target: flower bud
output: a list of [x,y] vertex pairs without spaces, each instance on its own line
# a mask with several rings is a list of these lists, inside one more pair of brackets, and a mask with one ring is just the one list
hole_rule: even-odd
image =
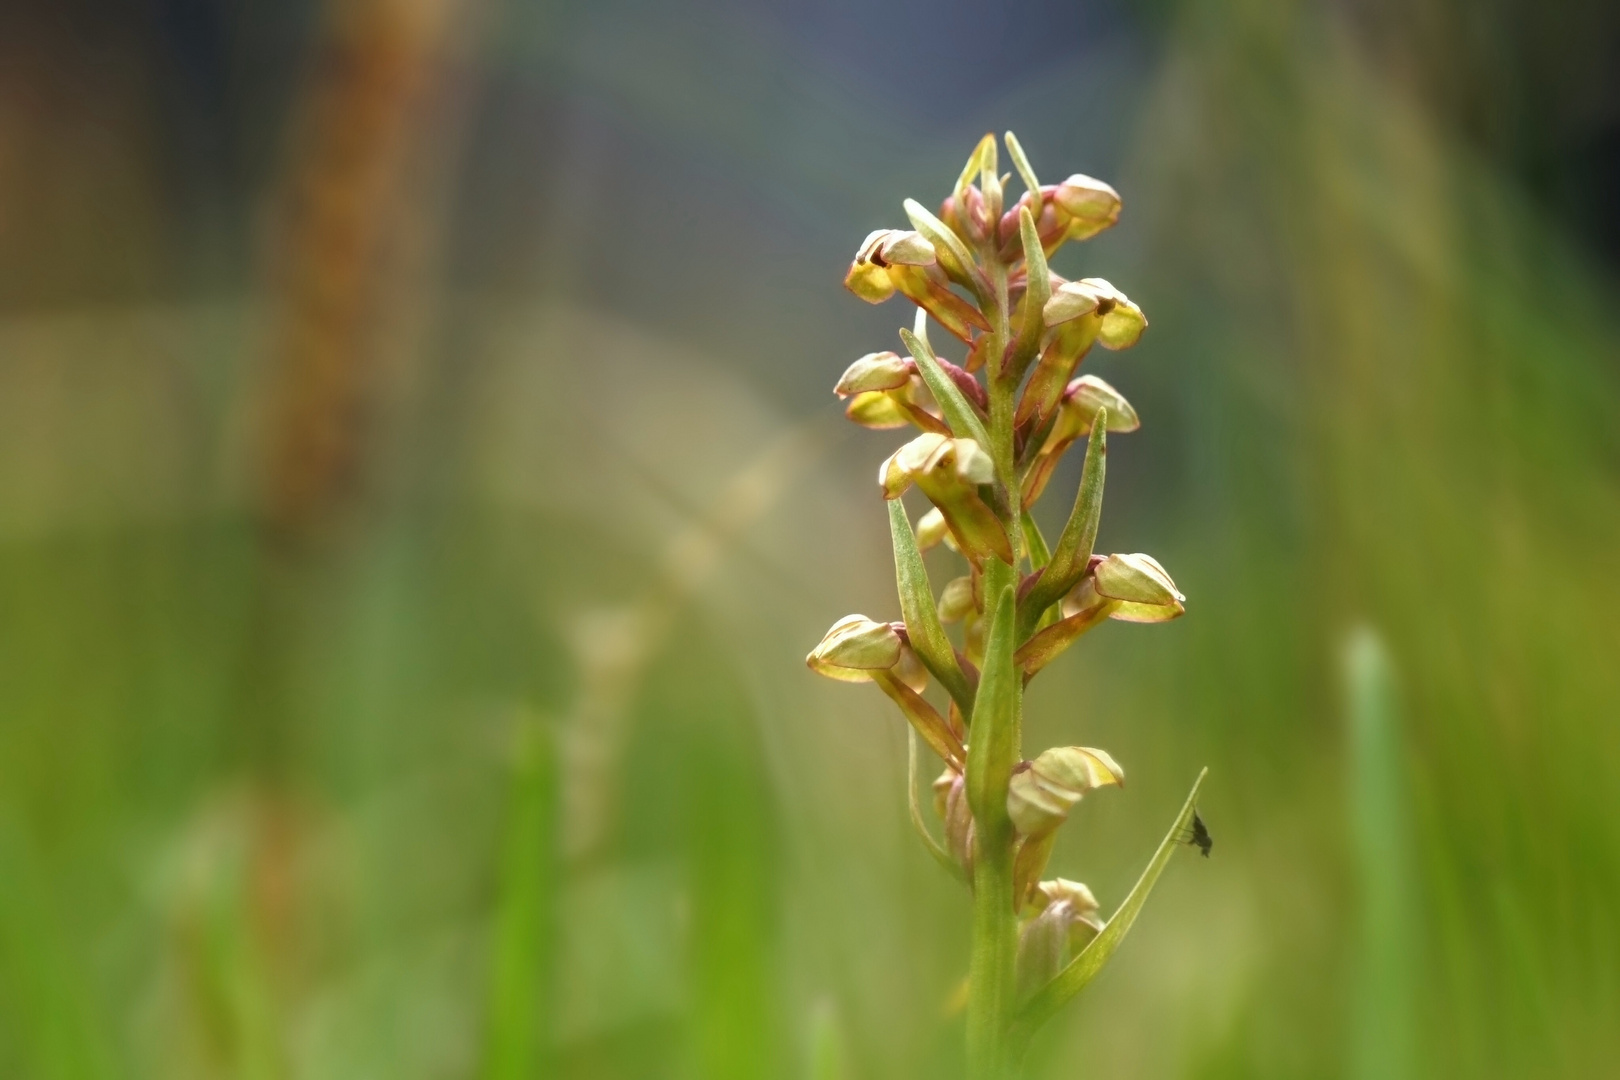
[[1017,958],[1018,997],[1022,1000],[1040,989],[1103,929],[1104,925],[1098,914],[1097,902],[1086,885],[1062,879],[1040,882],[1031,892],[1031,905],[1037,913],[1021,925]]
[[968,802],[963,772],[954,768],[947,768],[934,782],[935,808],[943,824],[946,848],[963,868],[971,874],[974,854],[974,825]]
[[1120,197],[1110,185],[1076,173],[1059,185],[1041,185],[1038,203],[1031,193],[1026,192],[1015,206],[1001,217],[997,233],[1001,259],[1010,261],[1018,256],[1020,247],[1018,213],[1020,207],[1029,207],[1044,253],[1049,256],[1066,241],[1088,239],[1117,222],[1122,205]]
[[899,664],[906,649],[901,637],[892,624],[878,622],[857,614],[843,617],[831,627],[821,642],[807,657],[806,663],[813,671],[839,681],[862,682],[872,681],[875,672],[888,670]]
[[984,239],[991,220],[986,215],[981,192],[972,186],[973,180],[983,174],[987,169],[993,171],[996,163],[996,149],[994,136],[987,133],[975,146],[953,188],[953,193],[944,201],[940,218],[958,235],[978,241]]
[[963,634],[963,653],[972,663],[982,666],[984,655],[986,628],[986,620],[979,617],[975,616],[964,621]]
[[1031,902],[1044,913],[1053,913],[1065,923],[1070,935],[1069,942],[1072,951],[1077,951],[1104,929],[1106,924],[1099,915],[1099,904],[1090,889],[1082,883],[1059,878],[1040,882],[1034,891]]
[[954,541],[950,536],[947,524],[943,515],[937,507],[932,507],[918,519],[916,530],[916,540],[919,551],[926,551],[938,545],[942,540],[954,549]]
[[1136,431],[1140,426],[1139,417],[1129,402],[1110,385],[1096,376],[1085,375],[1069,383],[1060,398],[1055,417],[1026,475],[1023,490],[1024,505],[1029,506],[1038,500],[1062,456],[1075,441],[1090,435],[1094,419],[1101,409],[1107,408],[1106,430],[1112,433]]
[[977,187],[969,185],[960,192],[960,198],[955,194],[946,198],[941,205],[940,218],[962,237],[974,243],[981,243],[988,234],[992,217],[983,194]]
[[1019,833],[1027,837],[1044,835],[1060,826],[1086,792],[1102,786],[1123,786],[1124,772],[1105,751],[1082,747],[1059,747],[1046,750],[1033,761],[1022,763],[1014,769],[1008,791],[1008,813]]
[[894,389],[907,386],[916,369],[915,361],[909,358],[902,358],[892,351],[868,353],[852,363],[839,380],[834,389],[835,394],[842,398],[861,393]]
[[941,621],[948,623],[958,621],[977,611],[972,576],[963,576],[954,579],[947,584],[941,594],[938,603],[938,611]]
[[978,488],[994,481],[994,465],[988,454],[972,439],[949,438],[928,431],[899,449],[880,467],[879,482],[887,499],[897,498],[915,482],[941,512],[961,551],[977,564],[991,554],[1010,564],[1014,560],[1005,527],[979,493]]
[[1053,199],[1056,189],[1056,185],[1042,185],[1038,198],[1026,191],[1015,205],[1002,216],[998,228],[999,254],[1003,261],[1014,261],[1022,254],[1019,215],[1020,208],[1029,208],[1037,235],[1045,255],[1049,256],[1066,240],[1070,219],[1066,211],[1057,206]]
[[983,203],[982,218],[975,241],[980,242],[990,237],[992,227],[998,223],[1004,208],[1004,187],[1011,174],[999,175],[992,169],[981,173],[982,199]]
[[1060,912],[1050,912],[1044,909],[1020,925],[1015,965],[1016,979],[1015,1000],[1021,1004],[1057,976],[1069,961],[1068,927]]
[[1060,211],[1069,217],[1065,239],[1078,241],[1085,240],[1111,226],[1117,221],[1122,207],[1122,202],[1117,192],[1108,184],[1080,174],[1074,174],[1057,186],[1050,197]]
[[1094,591],[1100,596],[1121,602],[1110,614],[1111,619],[1133,622],[1161,622],[1176,618],[1185,612],[1185,599],[1163,567],[1150,556],[1138,553],[1110,555],[1095,566],[1091,574]]
[[806,661],[811,669],[830,678],[852,682],[875,682],[897,705],[925,742],[946,762],[960,766],[966,756],[959,733],[920,694],[927,684],[927,672],[909,645],[903,623],[880,623],[860,615],[850,615],[836,622]]
[[1059,415],[1053,430],[1054,435],[1067,434],[1070,439],[1089,436],[1093,420],[1101,408],[1107,408],[1106,426],[1109,433],[1133,432],[1140,427],[1140,419],[1134,409],[1118,390],[1097,376],[1088,374],[1072,381],[1066,388],[1059,405]]

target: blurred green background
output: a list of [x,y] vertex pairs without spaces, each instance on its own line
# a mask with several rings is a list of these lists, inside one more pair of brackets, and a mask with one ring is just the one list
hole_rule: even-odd
[[1078,742],[1111,750],[1132,779],[1077,811],[1051,866],[1117,904],[1203,764],[1213,859],[1177,858],[1110,968],[1036,1045],[1031,1077],[1599,1077],[1620,1061],[1620,291],[1620,11],[1584,0],[1068,3],[410,0],[61,0],[0,14],[0,1076],[24,1078],[863,1078],[955,1076],[961,1029],[944,1007],[966,967],[967,902],[908,832],[903,727],[877,693],[813,678],[801,658],[839,615],[898,616],[874,467],[898,439],[846,425],[829,388],[851,358],[893,346],[909,307],[862,305],[839,282],[867,230],[901,224],[900,199],[939,200],[983,131],[1017,130],[1043,179],[1084,171],[1115,183],[1127,204],[1118,228],[1059,256],[1060,273],[1109,277],[1153,319],[1139,348],[1088,362],[1137,405],[1144,428],[1114,443],[1102,549],[1155,553],[1190,597],[1188,617],[1163,628],[1110,624],[1048,670],[1029,700],[1028,748]]

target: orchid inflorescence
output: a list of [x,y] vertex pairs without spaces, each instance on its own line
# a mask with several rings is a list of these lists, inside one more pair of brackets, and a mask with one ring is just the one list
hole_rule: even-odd
[[[851,420],[867,428],[918,430],[880,465],[877,480],[890,516],[902,619],[886,622],[852,614],[838,621],[806,660],[812,669],[834,679],[876,683],[945,766],[933,789],[945,840],[935,840],[913,802],[913,820],[931,852],[973,889],[976,915],[967,1007],[969,1072],[976,1077],[1008,1075],[1034,1028],[1085,984],[1122,937],[1173,846],[1168,838],[1135,891],[1107,923],[1087,886],[1062,879],[1042,880],[1058,828],[1087,792],[1124,783],[1124,770],[1105,750],[1056,746],[1024,761],[1020,745],[1023,686],[1084,634],[1107,620],[1160,623],[1183,615],[1185,599],[1163,567],[1148,554],[1094,554],[1104,481],[1107,434],[1137,430],[1138,414],[1114,386],[1076,370],[1093,345],[1119,351],[1135,345],[1148,325],[1140,308],[1106,279],[1064,280],[1046,261],[1066,242],[1086,240],[1117,222],[1122,200],[1109,184],[1077,174],[1056,185],[1040,185],[1013,134],[1004,142],[1025,190],[1009,209],[994,136],[982,139],[936,216],[912,199],[903,203],[912,228],[876,230],[860,245],[844,281],[849,291],[874,304],[901,293],[918,307],[913,329],[899,331],[905,352],[873,352],[853,362],[834,386]],[[1086,447],[1078,497],[1056,544],[1048,544],[1030,514],[1067,449],[1084,440]],[[942,544],[961,556],[964,571],[935,595],[921,553]],[[932,319],[966,350],[959,365],[935,352],[927,331]],[[915,486],[932,504],[913,527],[901,497]],[[944,690],[943,712],[924,695],[931,676]],[[1191,795],[1171,837],[1192,813]]]

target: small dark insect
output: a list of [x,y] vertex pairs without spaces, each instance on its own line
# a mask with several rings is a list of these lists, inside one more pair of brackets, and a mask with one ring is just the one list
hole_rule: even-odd
[[1195,809],[1192,821],[1181,841],[1199,849],[1203,857],[1209,857],[1213,844],[1212,838],[1203,821]]

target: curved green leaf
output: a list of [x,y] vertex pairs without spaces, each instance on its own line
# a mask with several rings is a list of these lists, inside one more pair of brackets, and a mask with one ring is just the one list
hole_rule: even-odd
[[924,561],[918,548],[909,518],[901,499],[887,501],[901,612],[909,634],[912,649],[932,675],[943,685],[965,717],[971,717],[973,692],[957,660],[955,651],[940,620]]
[[918,202],[909,198],[904,200],[903,207],[914,228],[934,245],[938,264],[952,281],[970,290],[978,300],[981,307],[988,307],[993,301],[983,277],[978,271],[972,255],[958,235]]
[[900,337],[917,363],[919,372],[941,409],[955,436],[961,438],[971,438],[988,454],[991,446],[989,435],[978,415],[961,390],[942,368],[928,343],[918,335],[905,329],[900,329]]
[[1030,560],[1032,571],[1044,569],[1050,559],[1050,551],[1045,539],[1033,517],[1026,507],[1021,513],[1021,518],[1026,550]]
[[1019,641],[1023,642],[1038,624],[1046,609],[1063,597],[1083,576],[1091,557],[1099,523],[1106,472],[1106,409],[1100,409],[1093,423],[1075,505],[1041,578],[1031,588],[1019,613]]
[[1017,137],[1010,130],[1004,133],[1004,142],[1018,174],[1029,192],[1038,197],[1040,189],[1040,184]]
[[1054,978],[1032,996],[1014,1018],[1015,1045],[1022,1045],[1066,1003],[1086,987],[1101,970],[1130,929],[1193,817],[1198,791],[1207,773],[1207,768],[1200,772],[1180,812],[1133,889],[1099,935]]
[[1020,230],[1025,258],[1027,281],[1022,320],[1005,376],[1015,382],[1021,378],[1037,355],[1045,328],[1043,310],[1051,295],[1050,273],[1033,219],[1028,208],[1019,207]]

